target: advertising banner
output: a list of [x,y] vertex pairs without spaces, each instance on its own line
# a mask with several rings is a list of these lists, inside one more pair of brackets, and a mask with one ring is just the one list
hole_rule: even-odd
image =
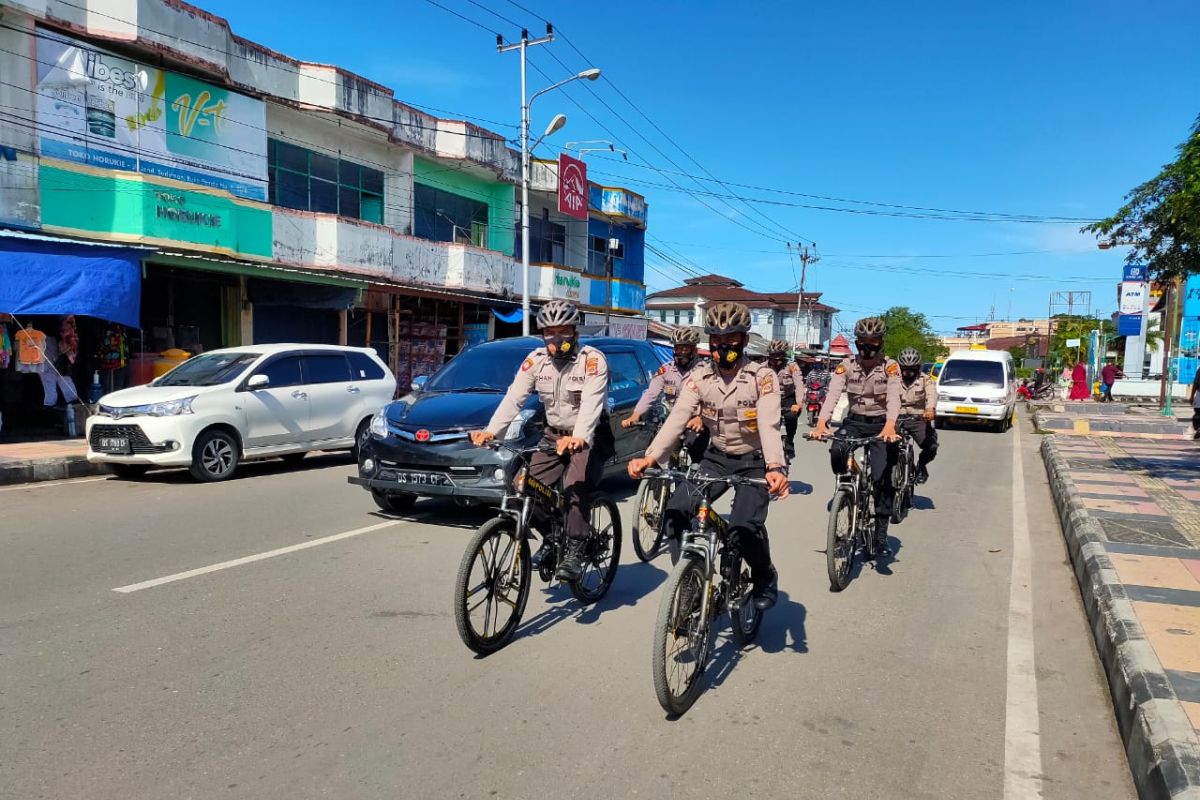
[[1143,265],[1130,265],[1126,264],[1123,268],[1123,275],[1122,280],[1128,282],[1146,282],[1148,279],[1148,273],[1147,268]]
[[253,200],[267,200],[267,144],[264,103],[205,82],[121,58],[77,40],[41,31],[37,43],[36,122],[42,156],[109,169],[137,172],[218,189]]
[[[648,320],[643,318],[634,318],[622,316],[610,316],[608,336],[643,340],[647,339],[648,325]],[[598,313],[586,313],[585,318],[585,325],[592,326],[599,326],[605,324],[605,315]]]
[[558,208],[559,212],[584,221],[588,218],[588,183],[586,173],[586,163],[565,154],[560,154],[558,174]]
[[1143,314],[1146,298],[1146,284],[1141,282],[1121,282],[1120,291],[1119,314]]
[[1122,314],[1118,316],[1117,333],[1118,336],[1139,336],[1141,332],[1141,323],[1142,315],[1138,314]]

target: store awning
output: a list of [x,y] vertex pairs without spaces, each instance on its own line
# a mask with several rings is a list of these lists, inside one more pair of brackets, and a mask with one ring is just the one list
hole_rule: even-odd
[[14,231],[0,231],[0,311],[13,314],[86,315],[136,328],[140,325],[141,260],[152,251],[146,249],[85,242]]

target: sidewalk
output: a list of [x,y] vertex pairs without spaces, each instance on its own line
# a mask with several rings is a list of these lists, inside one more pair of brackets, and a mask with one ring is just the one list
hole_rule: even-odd
[[1090,400],[1081,402],[1041,402],[1031,404],[1035,425],[1041,430],[1064,435],[1089,435],[1094,433],[1112,437],[1152,439],[1190,440],[1192,432],[1190,425],[1191,407],[1186,407],[1186,416],[1163,417],[1156,408],[1141,406],[1130,406],[1119,402],[1099,403]]
[[103,465],[87,463],[86,458],[87,443],[82,438],[24,443],[0,444],[0,486],[40,481],[59,480],[103,473]]
[[1046,437],[1042,450],[1053,493],[1100,656],[1106,670],[1130,764],[1141,798],[1200,798],[1200,445],[1175,441],[1075,435]]

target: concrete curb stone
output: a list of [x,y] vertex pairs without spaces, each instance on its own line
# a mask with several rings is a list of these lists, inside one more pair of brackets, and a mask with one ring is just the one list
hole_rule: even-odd
[[1116,715],[1139,796],[1145,800],[1200,800],[1200,744],[1157,656],[1148,641],[1106,549],[1107,539],[1095,518],[1087,512],[1053,436],[1044,438],[1041,449],[1055,503],[1097,649],[1109,680]]
[[32,461],[20,461],[0,465],[0,485],[13,485],[36,482],[60,480],[104,474],[105,470],[103,465],[90,463],[82,455]]

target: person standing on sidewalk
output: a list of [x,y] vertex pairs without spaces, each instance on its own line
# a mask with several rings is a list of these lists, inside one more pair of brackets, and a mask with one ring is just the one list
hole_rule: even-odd
[[1200,369],[1193,380],[1189,394],[1189,400],[1193,409],[1192,425],[1193,429],[1193,439],[1200,439]]
[[1077,361],[1073,369],[1071,378],[1072,382],[1069,398],[1074,401],[1083,401],[1088,399],[1091,395],[1087,385],[1087,375],[1086,368],[1082,361]]
[[1112,402],[1112,390],[1116,379],[1125,377],[1122,371],[1116,364],[1114,359],[1109,358],[1106,364],[1101,371],[1102,391],[1101,402]]

